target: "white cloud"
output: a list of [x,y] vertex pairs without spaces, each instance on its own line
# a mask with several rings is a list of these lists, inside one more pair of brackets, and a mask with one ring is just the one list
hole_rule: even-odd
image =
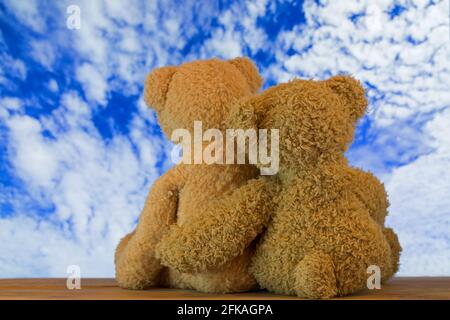
[[46,68],[51,69],[56,58],[56,55],[54,51],[54,46],[50,43],[47,41],[39,41],[35,40],[30,43],[31,47],[31,56],[38,62]]
[[121,1],[104,1],[104,5],[106,10],[106,14],[112,19],[125,23],[132,26],[135,26],[142,22],[143,12],[143,4],[139,2],[134,2],[132,6],[128,3],[124,3]]
[[11,60],[10,68],[13,73],[14,71],[14,75],[18,77],[19,79],[23,80],[26,78],[27,74],[27,70],[25,65],[22,60],[14,59],[16,60]]
[[89,99],[103,106],[106,102],[106,96],[108,88],[107,82],[97,68],[90,64],[85,63],[78,67],[76,71],[76,77],[78,81],[82,84],[84,91]]
[[[81,29],[72,31],[67,31],[67,35],[72,36],[73,42],[73,49],[80,53],[84,57],[88,59],[98,66],[108,64],[108,39],[105,35],[108,31],[114,29],[114,24],[104,13],[104,1],[80,1],[76,4],[81,8],[81,15],[82,25]],[[66,6],[60,5],[63,9]],[[66,2],[67,5],[70,2]]]
[[119,45],[120,48],[128,53],[139,53],[142,48],[142,45],[140,41],[140,37],[138,33],[134,29],[130,28],[124,28],[121,32],[121,39]]
[[50,90],[51,91],[55,93],[59,91],[59,86],[56,80],[52,79],[48,82],[48,87]]
[[43,19],[45,11],[40,8],[38,0],[20,1],[10,0],[6,0],[5,3],[7,8],[13,12],[16,17],[20,22],[38,32],[44,32],[46,28],[45,20]]
[[[177,5],[167,2],[157,3],[153,1],[143,2],[134,2],[132,6],[128,2],[118,1],[99,1],[81,0],[76,2],[81,10],[82,27],[78,30],[61,30],[55,35],[56,39],[70,39],[63,44],[75,53],[80,63],[78,67],[81,81],[85,83],[86,88],[91,87],[93,82],[88,84],[87,74],[92,74],[101,87],[94,90],[88,90],[90,98],[102,104],[104,100],[104,83],[110,91],[116,90],[126,95],[135,95],[141,87],[145,77],[152,66],[166,65],[169,61],[176,64],[182,58],[179,52],[186,42],[185,33],[194,16],[194,12],[187,10],[170,10],[170,8],[178,9]],[[65,7],[72,3],[67,0],[57,3],[58,10],[65,12]],[[84,69],[86,64],[94,67],[96,71]],[[189,7],[194,4],[185,4]]]
[[207,52],[213,52],[219,56],[227,59],[236,57],[242,55],[242,50],[239,38],[235,37],[233,32],[222,30],[220,29],[215,32],[213,36],[205,45]]
[[7,124],[10,131],[11,137],[12,150],[16,155],[14,162],[17,172],[21,174],[23,179],[29,183],[39,182],[41,186],[49,186],[53,177],[57,165],[55,157],[51,152],[52,150],[51,146],[41,134],[42,130],[40,122],[33,118],[25,115],[16,115],[7,120]]
[[0,272],[2,276],[13,277],[27,277],[31,275],[54,276],[62,277],[67,276],[66,271],[67,267],[74,264],[81,266],[81,276],[96,277],[101,277],[107,274],[113,274],[113,266],[110,262],[114,259],[110,244],[112,240],[107,238],[98,238],[88,247],[68,237],[69,231],[62,226],[43,220],[39,221],[30,217],[22,215],[11,218],[0,218],[0,240],[3,245],[0,250]]
[[25,80],[27,76],[27,69],[23,61],[19,59],[14,59],[9,55],[1,51],[0,52],[0,66],[1,64],[0,73],[0,84],[8,88],[14,88],[16,84],[14,80]]
[[[1,217],[0,276],[63,276],[67,264],[79,264],[85,276],[113,275],[113,251],[119,239],[133,227],[151,183],[160,173],[159,162],[167,147],[158,135],[152,136],[149,126],[156,121],[154,114],[146,109],[141,98],[138,113],[131,116],[129,137],[114,132],[109,140],[105,142],[95,127],[92,118],[96,108],[94,104],[106,105],[109,91],[117,91],[125,95],[141,93],[144,77],[155,64],[163,65],[168,62],[170,48],[181,48],[183,40],[178,33],[182,20],[176,13],[161,17],[154,2],[143,3],[140,9],[123,2],[77,1],[81,9],[82,28],[78,30],[66,30],[63,24],[45,35],[46,42],[33,42],[32,57],[49,69],[62,54],[72,50],[74,61],[63,73],[68,83],[80,82],[87,100],[83,100],[76,92],[62,92],[54,79],[47,84],[50,90],[61,94],[60,105],[48,115],[36,116],[3,112],[0,119],[8,129],[8,153],[11,167],[23,186],[19,193],[10,192],[8,201],[13,207],[13,216]],[[0,75],[0,82],[14,86],[8,71],[15,65],[14,74],[22,79],[26,78],[26,68],[22,62],[5,55],[4,64],[10,65]],[[70,1],[54,3],[56,8],[48,7],[49,11],[62,13],[61,19],[65,18],[65,9]],[[11,7],[18,16],[33,16],[23,13],[19,7]],[[11,257],[20,243],[24,244],[20,254]],[[144,27],[144,34],[136,32],[137,23]],[[33,29],[40,33],[46,25]],[[42,217],[42,212],[47,210],[51,213]],[[166,20],[165,28],[158,27]],[[72,67],[75,79],[70,78]]]
[[14,97],[3,97],[5,98],[0,98],[0,120],[9,117],[11,112],[20,112],[22,109],[23,105],[22,101],[18,98]]
[[22,101],[19,98],[15,97],[5,97],[0,99],[0,106],[3,108],[15,111],[17,111],[21,109],[23,104],[22,105]]
[[431,121],[427,123],[425,130],[434,138],[432,143],[436,148],[433,153],[423,155],[414,161],[404,166],[394,169],[387,182],[387,189],[390,195],[391,213],[388,223],[397,228],[404,249],[401,262],[405,274],[424,275],[450,275],[450,172],[447,168],[450,168],[450,108],[442,112],[436,113]]
[[[112,275],[113,269],[112,259],[115,246],[120,238],[133,227],[150,185],[159,173],[156,163],[164,150],[160,138],[149,136],[143,110],[131,122],[131,138],[116,133],[108,143],[101,138],[91,119],[92,109],[74,92],[65,92],[62,97],[60,107],[54,110],[52,114],[36,119],[26,115],[14,115],[4,120],[9,129],[11,162],[18,177],[27,184],[25,192],[20,196],[22,204],[30,201],[34,204],[28,211],[20,212],[10,217],[0,218],[0,275],[9,277],[36,274],[43,276],[63,276],[68,265],[73,264],[80,265],[84,276]],[[36,214],[36,206],[53,207],[52,212],[45,219]],[[20,247],[20,254],[12,255]]]
[[203,45],[201,54],[203,58],[217,56],[228,59],[243,55],[243,46],[249,47],[251,53],[256,53],[261,49],[266,48],[269,41],[265,33],[261,28],[257,26],[257,19],[264,16],[266,12],[266,1],[259,1],[257,2],[248,2],[243,5],[239,4],[232,5],[229,9],[223,12],[218,19],[219,25],[214,31],[211,37]]

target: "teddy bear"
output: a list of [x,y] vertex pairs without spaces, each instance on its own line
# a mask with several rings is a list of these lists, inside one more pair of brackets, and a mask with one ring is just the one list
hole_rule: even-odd
[[[255,209],[271,216],[269,221],[262,221],[265,230],[253,255],[250,270],[261,287],[275,293],[311,298],[327,298],[350,294],[367,287],[368,267],[379,268],[381,280],[386,282],[398,269],[399,257],[401,249],[397,236],[393,230],[384,226],[388,205],[387,196],[383,185],[373,174],[351,167],[344,155],[353,139],[355,129],[358,119],[364,115],[367,105],[364,90],[358,81],[348,76],[336,76],[324,81],[302,80],[298,79],[272,87],[261,93],[238,101],[230,111],[229,126],[239,128],[270,128],[280,130],[279,139],[280,168],[276,176],[257,178],[266,182],[265,193],[248,199],[243,198],[233,204],[244,215]],[[201,272],[221,266],[241,252],[247,239],[241,236],[255,230],[255,226],[232,218],[235,211],[229,210],[221,214],[231,218],[219,221],[210,228],[211,232],[205,232],[193,239],[184,236],[177,245],[178,264],[171,264],[176,270]],[[212,257],[202,249],[194,251],[182,248],[184,243],[197,243],[216,242],[219,226],[243,243],[237,250],[231,249],[226,240],[214,246],[215,253]]]
[[[180,163],[171,168],[153,184],[147,198],[136,228],[119,242],[115,254],[116,279],[120,287],[132,289],[143,289],[153,286],[158,286],[191,289],[206,292],[236,292],[254,289],[258,285],[248,269],[254,249],[253,241],[261,231],[268,218],[263,211],[254,210],[242,217],[234,208],[233,202],[245,202],[249,199],[255,199],[254,203],[260,202],[257,198],[259,194],[265,194],[265,184],[256,179],[259,171],[252,165],[226,164]],[[226,119],[232,106],[240,99],[253,95],[259,90],[262,80],[255,65],[248,58],[235,58],[227,61],[217,59],[194,61],[175,66],[168,66],[155,69],[147,76],[144,92],[144,98],[147,104],[155,110],[162,130],[169,140],[175,129],[183,128],[191,132],[195,121],[201,121],[204,129],[212,128],[224,131]],[[221,219],[221,211],[227,213],[234,212],[234,219],[244,225],[252,225],[246,239],[235,245],[240,252],[218,267],[200,272],[185,272],[172,268],[181,258],[177,256],[177,240],[197,237],[207,228],[207,224]],[[215,256],[214,242],[193,243],[189,250],[206,250],[209,256]],[[231,248],[235,240],[222,233],[223,237],[219,241],[226,241]],[[209,204],[212,200],[216,201],[212,210]],[[228,200],[217,203],[222,196]],[[190,244],[189,240],[182,245],[186,248]]]
[[387,195],[381,182],[373,175],[351,167],[344,155],[353,139],[357,121],[364,115],[367,105],[363,87],[358,81],[348,76],[335,76],[323,81],[303,80],[298,79],[271,88],[259,95],[238,103],[233,113],[234,125],[247,127],[280,128],[280,169],[278,175],[281,185],[281,190],[274,200],[277,205],[267,229],[253,257],[250,269],[260,285],[272,292],[310,298],[327,298],[350,294],[367,287],[368,267],[374,266],[380,270],[382,281],[386,281],[398,270],[399,256],[401,249],[397,236],[393,230],[384,226],[388,206]]

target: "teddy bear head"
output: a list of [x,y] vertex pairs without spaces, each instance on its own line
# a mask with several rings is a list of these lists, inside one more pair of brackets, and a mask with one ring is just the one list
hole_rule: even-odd
[[236,58],[226,61],[217,59],[193,61],[176,66],[168,66],[155,69],[147,76],[144,93],[144,98],[147,104],[157,112],[160,126],[168,138],[174,130],[180,128],[186,129],[192,132],[194,121],[201,121],[203,130],[211,128],[222,130],[226,129],[224,120],[228,115],[230,106],[238,99],[257,92],[262,84],[262,80],[255,65],[248,58]]
[[265,119],[267,126],[280,128],[280,165],[308,165],[322,161],[328,161],[331,157],[342,156],[353,140],[357,120],[363,116],[367,106],[367,101],[364,94],[364,90],[358,81],[348,76],[336,76],[324,81],[298,80],[298,85],[287,87],[289,98],[288,103],[277,106],[278,110],[270,117]]
[[[253,103],[250,112],[246,105],[235,113],[234,109],[229,117],[240,118],[238,122],[234,121],[233,126],[254,127],[261,129],[279,129],[279,157],[280,173],[283,169],[288,171],[334,158],[342,158],[353,139],[355,129],[358,119],[364,115],[367,105],[364,89],[358,81],[348,76],[336,76],[323,81],[303,80],[295,80],[270,88],[264,92],[256,99],[250,98]],[[239,123],[243,118],[246,124]],[[253,121],[254,125],[248,124]]]

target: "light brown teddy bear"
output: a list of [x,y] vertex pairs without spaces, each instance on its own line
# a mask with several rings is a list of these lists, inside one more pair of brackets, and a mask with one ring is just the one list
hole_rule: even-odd
[[260,285],[273,292],[311,298],[325,298],[352,293],[367,287],[368,269],[372,265],[380,268],[383,282],[398,270],[400,247],[396,234],[384,225],[388,204],[384,187],[373,175],[351,167],[344,155],[353,138],[357,120],[363,116],[367,106],[364,91],[358,81],[346,76],[336,76],[324,81],[295,80],[272,88],[237,105],[234,111],[234,125],[242,127],[280,128],[280,168],[278,176],[281,184],[281,191],[276,199],[277,207],[252,261],[251,270]]
[[[258,195],[264,193],[264,184],[257,180],[252,179],[258,175],[258,171],[253,165],[207,164],[180,164],[173,167],[156,181],[150,191],[136,229],[121,240],[116,250],[115,258],[117,283],[123,288],[142,289],[152,286],[163,286],[181,288],[189,288],[207,292],[233,292],[249,290],[257,286],[254,277],[249,274],[248,267],[254,247],[251,243],[269,217],[262,211],[253,210],[249,215],[232,217],[238,223],[251,226],[247,235],[248,241],[242,241],[237,245],[240,252],[218,267],[199,273],[185,273],[164,266],[161,262],[167,260],[166,266],[179,259],[176,254],[177,246],[171,239],[194,238],[203,231],[208,219],[221,219],[220,211],[228,213],[233,210],[233,202],[253,201],[259,204]],[[192,133],[194,120],[202,121],[203,130],[214,128],[225,131],[225,120],[229,114],[230,107],[238,100],[256,93],[262,84],[262,80],[254,64],[246,58],[237,58],[229,61],[211,60],[198,61],[156,69],[148,76],[145,86],[145,99],[148,105],[156,109],[161,127],[168,139],[175,129],[186,128]],[[194,247],[189,247],[189,251],[204,250],[211,256],[215,255],[212,243],[192,243]],[[226,195],[227,201],[214,205],[215,216],[211,217],[209,203]],[[229,246],[233,246],[234,239],[222,238]],[[167,233],[167,237],[161,242],[162,236]],[[182,245],[187,246],[191,243],[187,242]]]
[[[254,128],[280,129],[280,170],[276,177],[260,178],[270,184],[264,188],[277,194],[258,195],[256,205],[254,198],[236,202],[234,208],[244,215],[253,209],[261,212],[273,210],[272,218],[252,260],[251,270],[261,287],[273,292],[311,298],[325,298],[352,293],[367,287],[368,266],[380,267],[382,280],[385,281],[397,271],[401,249],[396,234],[384,225],[388,204],[384,187],[372,174],[350,167],[344,155],[353,138],[357,121],[365,112],[367,105],[363,89],[357,80],[344,76],[337,76],[324,81],[313,81],[297,80],[275,86],[258,95],[242,100],[232,109],[230,127],[249,129]],[[212,223],[210,218],[209,224],[211,232],[205,231],[191,240],[187,235],[176,244],[179,264],[173,263],[173,267],[181,270],[199,272],[216,268],[237,255],[240,251],[231,249],[225,238],[221,247],[216,241],[221,222]],[[247,243],[248,239],[240,235],[255,230],[255,226],[235,219],[224,219],[220,227],[229,233],[229,238]],[[183,243],[203,243],[214,242],[214,256],[208,255],[208,250],[189,251],[192,245],[183,248]],[[230,210],[221,216],[233,217],[236,211]]]

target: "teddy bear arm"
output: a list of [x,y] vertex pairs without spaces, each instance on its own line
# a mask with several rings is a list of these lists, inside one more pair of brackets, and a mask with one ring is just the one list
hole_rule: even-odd
[[170,232],[166,234],[158,245],[157,252],[163,264],[182,272],[202,272],[214,269],[222,266],[241,254],[260,233],[269,220],[272,209],[272,192],[270,184],[263,178],[249,180],[246,184],[221,198],[211,202],[197,218],[182,226],[172,226]]
[[155,246],[164,233],[175,220],[177,207],[178,189],[182,186],[183,178],[180,168],[174,167],[158,179],[151,188],[137,226],[135,230],[126,236],[120,241],[115,253],[116,279],[121,287],[136,289],[140,289],[157,284],[159,275],[162,267],[155,256]]
[[148,236],[151,234],[158,242],[162,235],[162,234],[167,231],[168,227],[175,222],[178,203],[178,195],[184,184],[185,180],[185,171],[183,166],[175,166],[169,170],[159,178],[155,182],[150,191],[147,198],[142,212],[139,221],[136,232],[143,235]]
[[280,89],[284,89],[288,84],[283,84],[270,88],[263,92],[239,100],[231,107],[229,116],[228,117],[226,123],[229,128],[240,129],[253,129],[257,130],[262,124],[270,111],[274,109],[278,104],[285,103],[284,95],[280,95]]
[[231,107],[229,115],[226,122],[228,128],[239,129],[257,129],[258,119],[258,115],[257,111],[261,98],[257,95],[252,96],[244,98],[238,101]]

